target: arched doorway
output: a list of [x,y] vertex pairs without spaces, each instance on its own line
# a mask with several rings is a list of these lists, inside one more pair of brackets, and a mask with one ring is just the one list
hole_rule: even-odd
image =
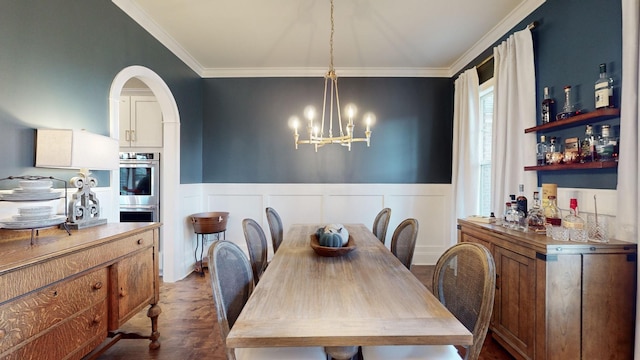
[[[160,220],[163,224],[160,230],[162,243],[160,259],[163,277],[163,281],[172,282],[178,280],[176,267],[181,257],[179,251],[175,251],[176,246],[175,239],[181,238],[177,235],[178,227],[174,219],[178,219],[179,197],[175,190],[179,188],[180,160],[180,118],[176,102],[167,84],[153,71],[145,67],[136,65],[125,68],[116,75],[111,86],[109,96],[110,118],[110,135],[115,138],[119,138],[119,125],[120,95],[126,82],[132,78],[136,78],[145,83],[155,96],[160,106],[163,117],[163,148],[161,160],[161,172],[160,191],[162,200],[160,206]],[[113,196],[112,203],[119,204],[118,173],[114,171],[111,175],[110,183]],[[118,208],[114,206],[113,213],[109,214],[110,218],[118,219]]]

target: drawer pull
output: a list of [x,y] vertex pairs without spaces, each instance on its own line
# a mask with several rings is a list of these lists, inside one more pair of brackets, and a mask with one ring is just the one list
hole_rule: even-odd
[[93,323],[96,324],[100,323],[101,321],[101,316],[99,315],[95,315],[93,319]]
[[124,288],[121,288],[119,293],[121,297],[123,297],[127,296],[127,293]]
[[6,331],[2,329],[0,329],[0,339],[3,339],[5,336],[6,335]]
[[102,282],[98,282],[94,284],[93,287],[94,290],[98,290],[102,288],[103,286]]
[[143,239],[138,239],[137,242],[138,245],[142,245],[143,243]]
[[57,297],[58,295],[58,291],[56,290],[54,290],[52,295],[54,296],[52,297]]

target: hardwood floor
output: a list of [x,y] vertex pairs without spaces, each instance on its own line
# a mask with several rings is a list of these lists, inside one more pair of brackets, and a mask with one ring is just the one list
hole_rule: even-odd
[[[156,350],[148,350],[149,340],[121,340],[99,357],[100,360],[127,360],[131,359],[142,360],[150,359],[159,360],[177,360],[198,359],[221,360],[226,359],[220,337],[208,275],[203,277],[193,273],[186,278],[174,283],[162,283],[160,288],[162,313],[159,317],[159,326],[161,347]],[[479,360],[509,360],[514,359],[488,335],[486,339]],[[150,323],[145,310],[138,314],[121,329],[128,332],[137,332],[147,335],[150,331]],[[433,266],[413,266],[412,272],[430,289]]]

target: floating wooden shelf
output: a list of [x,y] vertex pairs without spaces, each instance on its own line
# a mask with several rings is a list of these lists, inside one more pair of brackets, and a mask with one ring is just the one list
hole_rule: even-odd
[[620,116],[620,110],[616,108],[607,108],[605,109],[601,109],[571,117],[567,119],[552,122],[525,129],[524,132],[526,133],[549,130],[578,125],[582,123],[605,120]]
[[593,161],[595,162],[581,163],[563,164],[559,164],[539,166],[525,166],[524,169],[526,171],[550,171],[565,170],[588,169],[597,169],[614,168],[618,166],[618,161]]

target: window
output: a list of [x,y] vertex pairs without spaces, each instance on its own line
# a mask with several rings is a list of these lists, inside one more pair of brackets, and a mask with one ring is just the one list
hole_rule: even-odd
[[480,196],[479,198],[480,214],[489,215],[492,209],[491,198],[491,158],[492,136],[493,111],[494,107],[494,80],[491,78],[480,85],[480,130],[479,134],[480,138],[478,151],[481,153],[480,168]]

